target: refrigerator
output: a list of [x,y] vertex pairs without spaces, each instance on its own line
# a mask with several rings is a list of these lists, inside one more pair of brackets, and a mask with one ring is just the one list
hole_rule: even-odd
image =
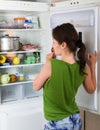
[[[4,84],[0,84],[0,103],[1,101],[0,108],[0,130],[43,130],[43,126],[45,122],[43,111],[43,103],[42,98],[43,90],[38,91],[34,91],[32,87],[32,83],[34,82],[34,78],[37,76],[45,62],[45,55],[51,51],[52,43],[52,29],[58,25],[68,22],[72,23],[75,27],[78,32],[82,32],[82,39],[87,48],[87,52],[85,53],[96,51],[100,54],[100,37],[99,39],[100,31],[99,33],[100,28],[99,24],[100,20],[100,4],[99,0],[94,1],[84,0],[85,1],[77,0],[79,1],[67,0],[69,1],[57,2],[43,2],[15,1],[1,1],[0,6],[0,36],[2,36],[9,32],[15,36],[19,36],[21,41],[22,45],[29,44],[35,44],[41,47],[39,50],[30,50],[5,52],[1,51],[0,54],[5,56],[10,54],[17,55],[24,54],[25,56],[29,56],[34,54],[38,54],[40,59],[39,62],[33,63],[13,65],[0,66],[0,75],[7,73],[8,74],[24,74],[24,81],[17,82]],[[96,76],[97,86],[96,90],[94,94],[88,94],[84,88],[82,84],[78,91],[76,98],[77,103],[80,108],[99,114],[100,114],[100,94],[99,89],[100,83],[99,79],[100,71],[99,63],[100,59],[99,57],[96,67]],[[28,28],[13,28],[13,18],[24,17],[29,19],[34,17],[38,19],[38,27]],[[8,23],[6,27],[1,25],[6,21]]]

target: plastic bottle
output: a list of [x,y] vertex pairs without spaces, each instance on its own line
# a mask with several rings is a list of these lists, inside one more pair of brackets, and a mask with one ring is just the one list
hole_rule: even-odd
[[24,25],[24,26],[26,29],[30,29],[33,28],[33,24],[31,20],[30,19],[26,19]]

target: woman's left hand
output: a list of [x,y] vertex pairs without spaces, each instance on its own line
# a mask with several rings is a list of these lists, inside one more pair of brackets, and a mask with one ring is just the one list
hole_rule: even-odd
[[93,53],[89,53],[88,56],[88,61],[90,64],[91,65],[95,66],[94,65],[96,64],[98,57],[98,53],[96,51]]

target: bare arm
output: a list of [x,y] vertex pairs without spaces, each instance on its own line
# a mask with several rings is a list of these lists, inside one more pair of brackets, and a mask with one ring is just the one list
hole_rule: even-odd
[[89,64],[90,65],[86,64],[86,73],[87,73],[85,77],[85,79],[83,83],[84,87],[88,93],[93,93],[95,91],[96,87],[96,80],[95,67],[98,56],[99,55],[95,52],[96,53],[92,53],[88,54],[88,60]]
[[46,58],[46,62],[39,74],[36,78],[33,83],[33,89],[36,90],[40,90],[43,86],[46,81],[50,78],[51,74],[51,65],[50,60],[53,56],[53,54],[51,53],[47,55]]

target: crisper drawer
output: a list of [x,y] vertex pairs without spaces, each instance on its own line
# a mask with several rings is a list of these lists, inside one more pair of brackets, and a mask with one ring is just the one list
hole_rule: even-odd
[[1,87],[1,102],[3,103],[4,102],[13,101],[23,98],[23,90],[21,89],[23,89],[22,85],[13,85],[15,86],[12,85],[10,86],[5,86]]
[[32,83],[28,84],[25,84],[24,87],[24,98],[29,98],[39,96],[41,96],[43,93],[42,89],[38,91],[33,90],[33,88]]

